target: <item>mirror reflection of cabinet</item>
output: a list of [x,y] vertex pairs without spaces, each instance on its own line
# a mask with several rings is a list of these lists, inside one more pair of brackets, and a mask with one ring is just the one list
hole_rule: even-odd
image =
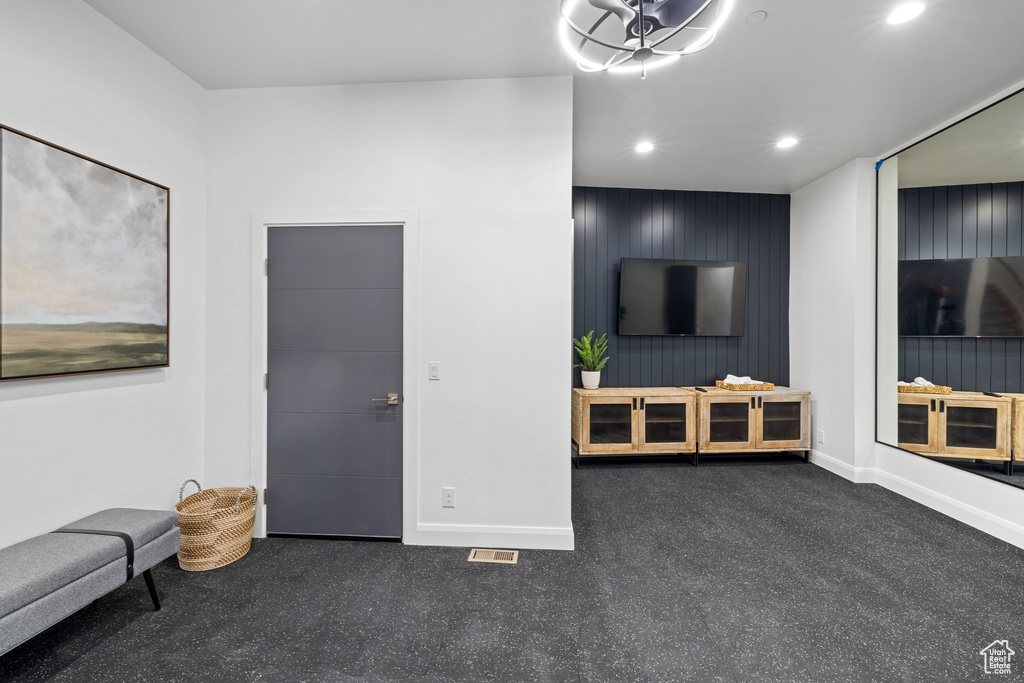
[[698,447],[700,453],[810,450],[810,393],[777,386],[774,391],[736,391],[706,386],[699,397],[699,413],[701,417],[700,436]]
[[605,388],[593,390],[574,389],[572,396],[572,439],[579,455],[622,455],[639,454],[694,453],[696,442],[695,392],[691,389],[675,388]]
[[1013,401],[1012,412],[1011,444],[1012,460],[1016,463],[1024,460],[1024,393],[1011,393],[1009,394],[1001,394]]
[[954,392],[948,395],[936,394],[898,394],[898,445],[902,448],[933,457],[1007,461],[1011,461],[1011,432],[1014,402],[1012,398],[987,395],[975,392]]

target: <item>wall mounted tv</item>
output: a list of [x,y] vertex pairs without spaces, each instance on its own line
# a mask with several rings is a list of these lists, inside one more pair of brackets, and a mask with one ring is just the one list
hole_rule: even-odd
[[744,332],[746,281],[746,263],[632,258],[623,258],[620,263],[619,302],[619,335],[743,336]]
[[1024,256],[1006,257],[900,261],[898,267],[898,335],[907,336],[1024,337]]

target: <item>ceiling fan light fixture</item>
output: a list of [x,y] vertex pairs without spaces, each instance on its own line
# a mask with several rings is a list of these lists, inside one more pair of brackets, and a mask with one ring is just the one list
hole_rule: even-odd
[[640,72],[645,75],[648,69],[705,49],[713,43],[732,10],[735,0],[560,0],[559,38],[563,48],[576,62],[579,69],[586,72],[610,71],[617,72]]
[[635,146],[635,151],[642,154],[650,152],[654,149],[654,145],[649,141],[641,141]]
[[678,61],[680,55],[670,55],[666,56],[659,56],[642,63],[628,62],[623,65],[606,69],[611,73],[640,73],[645,69],[648,71]]
[[781,139],[776,143],[777,148],[781,149],[785,149],[790,148],[794,146],[798,143],[798,139],[792,136],[788,136]]
[[906,2],[896,7],[890,14],[887,19],[887,23],[894,25],[905,23],[917,17],[924,11],[925,7],[924,2]]

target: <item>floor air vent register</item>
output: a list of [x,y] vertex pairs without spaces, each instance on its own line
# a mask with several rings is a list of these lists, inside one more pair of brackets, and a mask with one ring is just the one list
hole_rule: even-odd
[[472,549],[468,558],[468,562],[479,562],[509,564],[517,564],[519,551],[488,549]]

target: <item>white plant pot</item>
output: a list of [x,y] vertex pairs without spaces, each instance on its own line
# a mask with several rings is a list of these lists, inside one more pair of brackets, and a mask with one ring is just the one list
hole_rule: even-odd
[[600,371],[581,371],[582,384],[584,389],[595,389],[599,388],[600,376]]

